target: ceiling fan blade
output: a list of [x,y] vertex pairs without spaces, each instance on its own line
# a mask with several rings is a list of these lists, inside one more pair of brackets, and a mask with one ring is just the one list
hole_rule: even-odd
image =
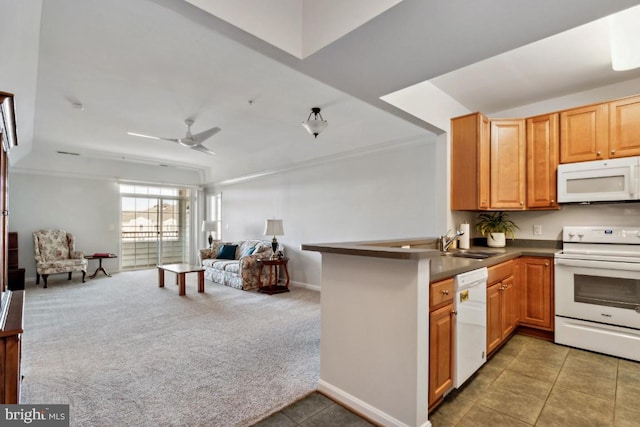
[[131,132],[127,132],[128,135],[145,138],[158,140],[163,138],[142,134]]
[[197,151],[205,153],[211,155],[216,155],[216,153],[210,150],[209,150],[201,145],[194,145],[189,148],[191,148]]
[[219,132],[220,132],[221,128],[217,127],[212,128],[202,132],[195,135],[193,135],[193,140],[198,141],[196,142],[200,143],[204,141]]

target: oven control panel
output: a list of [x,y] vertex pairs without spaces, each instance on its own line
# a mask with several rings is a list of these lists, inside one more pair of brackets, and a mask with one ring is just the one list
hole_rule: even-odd
[[588,243],[601,243],[624,244],[640,244],[640,227],[622,226],[565,226],[563,229],[563,242]]

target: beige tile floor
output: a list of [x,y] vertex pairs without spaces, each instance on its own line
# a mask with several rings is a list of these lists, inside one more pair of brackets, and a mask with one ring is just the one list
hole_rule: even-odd
[[546,341],[520,335],[516,335],[493,357],[460,389],[449,394],[444,401],[429,417],[433,427],[450,426],[561,426],[640,426],[640,363],[557,345]]
[[[557,345],[538,339],[515,334],[461,389],[450,392],[445,401],[428,417],[433,427],[459,426],[463,427],[544,426],[571,427],[593,426],[640,427],[640,363]],[[365,426],[371,424],[327,398],[316,392],[274,414],[256,425],[261,427],[326,426]]]

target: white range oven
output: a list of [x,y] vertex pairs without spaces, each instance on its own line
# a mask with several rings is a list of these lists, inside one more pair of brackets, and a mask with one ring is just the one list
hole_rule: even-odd
[[555,255],[555,342],[561,344],[640,361],[640,227],[579,226],[581,227],[563,227],[563,250]]

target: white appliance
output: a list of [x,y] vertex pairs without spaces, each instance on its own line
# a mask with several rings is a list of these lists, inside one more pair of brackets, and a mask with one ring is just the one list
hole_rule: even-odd
[[629,157],[614,159],[564,164],[558,165],[558,181],[557,195],[559,203],[584,203],[608,201],[635,201],[640,199],[639,179],[640,157]]
[[583,226],[583,227],[563,227],[563,251],[555,255],[555,342],[561,344],[640,361],[640,227]]
[[455,344],[454,388],[458,388],[478,369],[486,362],[486,287],[489,270],[485,267],[455,276],[455,289],[454,310],[456,315]]

